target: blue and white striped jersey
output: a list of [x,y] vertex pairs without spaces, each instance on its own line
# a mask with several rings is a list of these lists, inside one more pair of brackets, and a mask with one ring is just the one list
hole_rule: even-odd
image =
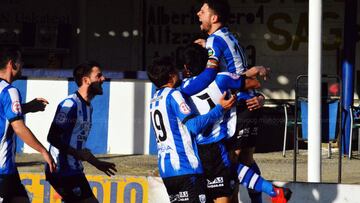
[[[57,109],[52,125],[56,125],[57,129],[61,129],[61,140],[62,144],[72,147],[78,150],[86,148],[86,142],[89,135],[92,124],[92,112],[93,110],[91,104],[85,101],[77,91],[76,93],[70,95],[58,105]],[[83,167],[81,161],[77,159],[73,156],[61,151],[54,146],[50,145],[49,150],[55,161],[57,165],[56,172],[60,175],[71,175],[78,174],[83,172]]]
[[19,91],[14,87],[4,80],[0,79],[0,174],[12,174],[17,172],[17,169],[15,163],[16,142],[16,138],[12,126],[9,124],[12,122],[19,119],[23,119],[22,111],[21,106],[21,97]]
[[158,90],[157,90],[150,102],[150,112],[153,128],[156,134],[158,154],[158,164],[160,175],[163,178],[190,174],[199,174],[203,172],[199,159],[195,139],[190,133],[187,128],[183,123],[188,119],[192,117],[193,113],[187,104],[181,93],[177,90],[172,88],[163,88]]
[[[217,75],[215,80],[205,89],[199,93],[194,95],[190,97],[191,108],[197,109],[200,115],[204,115],[217,105],[222,95],[226,90],[228,95],[230,94],[228,90],[232,89],[237,90],[243,89],[245,80],[244,77],[239,76],[235,74],[227,72],[221,72],[217,74]],[[234,134],[236,127],[236,107],[234,106],[228,111],[219,119],[215,123],[214,125],[210,126],[205,130],[201,133],[196,136],[196,142],[201,145],[206,144],[215,143],[225,138]],[[188,78],[183,81],[182,87],[191,86],[193,82],[196,83],[196,77],[191,77],[193,78]]]
[[[209,58],[219,61],[220,71],[225,71],[233,73],[239,75],[243,73],[247,70],[248,66],[246,55],[244,50],[235,37],[229,30],[226,26],[209,35],[206,41],[206,49],[208,50],[208,54]],[[246,100],[251,98],[255,96],[255,92],[252,90],[248,91],[245,91],[238,94],[238,100],[242,99]]]

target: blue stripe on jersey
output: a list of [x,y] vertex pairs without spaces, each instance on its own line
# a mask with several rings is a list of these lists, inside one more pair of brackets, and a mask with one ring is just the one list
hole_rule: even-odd
[[[157,149],[156,136],[154,132],[153,125],[151,125],[151,120],[150,122],[150,132],[149,149],[149,154],[152,155],[157,155]],[[151,97],[152,99],[156,91],[156,86],[152,84],[152,90]],[[150,109],[152,109],[152,104],[150,101]]]
[[[27,84],[27,80],[25,79],[20,79],[22,80],[17,80],[12,83],[12,85],[18,89],[22,98],[21,104],[26,102],[26,96]],[[23,152],[24,144],[24,143],[17,135],[16,138],[16,152],[19,153]],[[25,118],[24,116],[24,120],[25,122]]]
[[[91,102],[93,109],[93,114],[92,123],[92,127],[86,145],[93,153],[98,154],[103,154],[107,153],[108,136],[102,136],[108,134],[108,125],[109,111],[110,89],[110,82],[105,80],[102,85],[103,89],[103,95],[97,95]],[[68,93],[71,94],[77,91],[78,87],[74,81],[70,81],[68,85]],[[87,112],[84,109],[83,112]]]

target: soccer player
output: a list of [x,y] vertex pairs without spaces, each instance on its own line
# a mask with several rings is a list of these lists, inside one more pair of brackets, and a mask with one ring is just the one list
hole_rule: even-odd
[[203,171],[202,166],[199,160],[195,139],[195,135],[199,134],[207,126],[211,125],[222,116],[225,111],[231,108],[235,101],[235,97],[231,97],[227,100],[224,99],[225,94],[219,97],[219,104],[214,106],[214,108],[206,114],[197,117],[193,110],[188,107],[186,100],[180,91],[176,89],[180,81],[178,72],[173,64],[171,58],[164,57],[154,61],[147,71],[148,77],[154,85],[158,88],[150,102],[150,112],[153,128],[156,135],[158,154],[158,161],[159,173],[163,180],[169,196],[170,202],[199,202],[203,203],[206,201],[205,190],[205,183],[202,175]]
[[35,112],[44,109],[47,103],[47,101],[43,99],[36,99],[27,104],[21,105],[21,96],[18,90],[10,84],[20,77],[23,63],[20,51],[18,46],[4,45],[0,47],[0,141],[0,202],[21,203],[28,203],[30,202],[25,189],[21,183],[18,171],[15,164],[16,140],[15,134],[27,144],[40,153],[48,164],[51,172],[55,170],[55,163],[51,156],[40,142],[36,138],[30,130],[25,124],[23,118],[24,113],[31,112]]
[[[248,66],[245,53],[243,49],[239,44],[235,36],[231,33],[226,25],[230,12],[230,6],[226,0],[205,0],[200,10],[197,14],[201,23],[200,28],[202,31],[209,35],[206,40],[202,39],[196,40],[195,42],[207,48],[209,57],[208,64],[214,64],[215,68],[217,65],[222,71],[225,70],[232,73],[241,74],[247,70]],[[253,158],[253,154],[255,150],[255,142],[258,131],[258,122],[259,112],[254,110],[259,109],[264,103],[264,97],[252,90],[242,92],[237,95],[239,102],[237,102],[238,108],[237,112],[239,119],[238,118],[237,132],[230,143],[230,147],[234,149],[238,159],[260,174],[260,170]],[[249,195],[253,202],[261,202],[261,193],[257,193],[249,189]]]
[[[200,158],[204,168],[204,173],[207,180],[207,188],[209,196],[216,202],[229,202],[234,186],[234,180],[229,159],[229,155],[225,145],[225,139],[231,136],[235,133],[237,118],[236,107],[234,107],[229,111],[211,127],[202,133],[198,135],[196,140],[198,144]],[[201,114],[207,113],[215,104],[220,92],[228,91],[229,89],[236,90],[244,90],[250,88],[258,88],[260,84],[254,83],[252,85],[253,80],[245,79],[247,77],[251,78],[257,75],[266,76],[267,68],[260,66],[249,69],[241,76],[227,72],[218,73],[216,79],[205,89],[199,93],[192,96],[190,104],[193,104],[195,109]],[[196,76],[203,70],[207,60],[206,50],[196,45],[192,45],[184,49],[183,59],[185,74],[191,77],[184,80],[181,87],[192,86],[195,81],[196,84]],[[264,192],[271,196],[277,196],[271,183],[265,180],[253,171],[241,164],[236,164],[237,172],[237,176],[241,184],[258,192]]]
[[74,79],[79,89],[73,94],[70,95],[59,104],[48,134],[48,140],[50,144],[49,151],[58,164],[55,173],[49,173],[48,167],[46,167],[46,178],[66,203],[89,203],[98,202],[91,189],[83,171],[83,167],[81,161],[87,161],[98,169],[102,171],[109,176],[114,175],[116,171],[115,164],[99,160],[87,149],[85,148],[92,124],[92,113],[93,109],[90,101],[97,95],[103,95],[102,84],[105,79],[101,71],[100,65],[95,62],[86,62],[77,66],[73,72]]

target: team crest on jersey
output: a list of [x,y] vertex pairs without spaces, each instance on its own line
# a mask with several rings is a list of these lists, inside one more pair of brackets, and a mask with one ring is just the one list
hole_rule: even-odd
[[16,114],[21,113],[21,105],[19,101],[15,101],[13,102],[12,103],[12,112]]
[[65,123],[66,119],[66,113],[62,112],[59,112],[56,116],[55,121],[56,119],[56,123],[60,123],[61,124]]
[[200,203],[205,203],[206,201],[206,195],[205,194],[201,194],[200,193],[199,198]]
[[179,107],[180,107],[180,111],[184,114],[189,114],[191,111],[190,107],[184,102],[182,102]]
[[207,52],[208,50],[208,55],[209,57],[214,55],[215,51],[211,48],[208,48]]

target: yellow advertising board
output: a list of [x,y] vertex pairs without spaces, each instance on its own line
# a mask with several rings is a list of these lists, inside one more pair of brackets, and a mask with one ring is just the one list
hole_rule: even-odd
[[[148,203],[148,182],[146,177],[118,176],[110,178],[106,176],[98,175],[90,175],[86,176],[95,195],[100,203]],[[45,179],[45,174],[29,173],[21,173],[20,176],[23,184],[24,184],[29,196],[33,203],[61,203],[60,197],[56,193],[50,185]]]

